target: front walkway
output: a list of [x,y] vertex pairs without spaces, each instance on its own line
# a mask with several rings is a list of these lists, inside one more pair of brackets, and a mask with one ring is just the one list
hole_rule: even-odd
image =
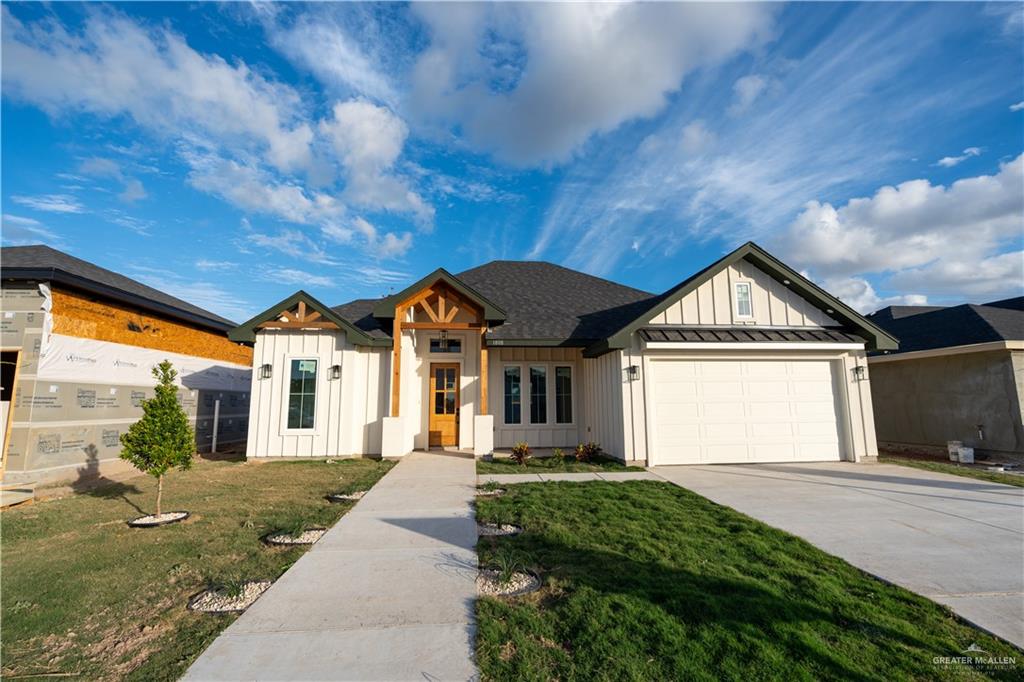
[[809,463],[804,464],[688,466],[653,466],[652,471],[672,482],[719,503],[798,536],[864,570],[947,606],[965,619],[1024,648],[1024,489],[889,464]]
[[477,533],[472,503],[476,489],[475,461],[471,458],[417,452],[403,458],[375,487],[200,656],[183,679],[195,680],[467,680],[477,675],[473,657]]

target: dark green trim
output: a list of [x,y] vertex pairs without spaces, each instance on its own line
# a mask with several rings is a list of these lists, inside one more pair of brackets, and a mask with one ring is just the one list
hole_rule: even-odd
[[399,303],[438,281],[442,281],[462,295],[480,305],[483,310],[484,318],[487,322],[504,322],[507,316],[504,310],[467,285],[443,268],[439,268],[402,291],[382,299],[373,309],[373,316],[382,319],[393,319],[395,315],[395,308]]
[[605,340],[596,343],[586,349],[584,357],[595,357],[611,351],[628,348],[632,334],[648,323],[650,319],[662,312],[729,266],[743,259],[748,260],[764,272],[778,281],[789,280],[787,287],[824,312],[831,308],[833,313],[825,313],[866,337],[868,350],[894,350],[898,348],[898,341],[884,330],[786,265],[753,242],[748,242],[661,295],[654,304],[638,317]]
[[228,338],[233,341],[241,343],[254,343],[256,336],[256,328],[259,324],[276,319],[282,310],[290,310],[301,301],[305,303],[307,307],[319,313],[324,321],[332,322],[345,332],[349,340],[356,345],[365,346],[392,346],[391,338],[375,338],[368,335],[306,292],[299,290],[294,294],[238,326],[228,332]]

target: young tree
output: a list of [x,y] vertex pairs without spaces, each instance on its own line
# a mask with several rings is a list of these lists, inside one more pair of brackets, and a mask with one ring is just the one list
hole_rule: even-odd
[[172,468],[187,469],[191,466],[195,450],[195,437],[187,416],[177,400],[177,386],[173,383],[178,373],[166,359],[153,369],[153,376],[158,380],[154,398],[142,401],[143,416],[120,437],[122,448],[120,457],[130,462],[138,469],[158,479],[156,510],[157,517],[161,514],[162,480],[165,473]]

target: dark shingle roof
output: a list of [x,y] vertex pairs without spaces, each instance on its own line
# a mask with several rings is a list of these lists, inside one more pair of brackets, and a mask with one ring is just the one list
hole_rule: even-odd
[[[583,346],[605,337],[636,317],[655,297],[651,293],[635,289],[547,262],[517,261],[494,261],[455,275],[460,280],[502,308],[508,314],[508,321],[488,333],[488,339],[513,340],[529,339],[554,341]],[[380,299],[358,299],[331,309],[372,336],[379,338],[390,336],[390,330],[385,330],[372,315],[373,307]]]
[[508,340],[521,339],[536,339],[567,340],[573,344],[584,345],[607,336],[635,317],[654,298],[653,294],[546,262],[494,261],[458,274],[459,278],[504,309],[509,321],[491,331],[487,338]]
[[965,304],[935,310],[907,317],[894,318],[883,314],[882,310],[867,317],[900,339],[899,353],[1009,340],[1024,340],[1024,312],[1012,308],[983,305]]
[[804,343],[865,343],[862,338],[833,329],[808,329],[804,330],[784,329],[758,329],[749,327],[681,328],[649,327],[638,330],[642,339],[651,342],[690,342],[763,343],[781,342]]
[[925,313],[942,310],[944,306],[889,306],[870,314],[869,317],[878,324],[880,324],[879,320],[885,319],[894,320],[906,318]]
[[991,302],[982,305],[986,307],[992,307],[1003,308],[1020,311],[1024,311],[1024,296],[1019,296]]
[[196,325],[212,328],[219,331],[225,331],[235,326],[234,322],[134,280],[44,245],[2,247],[0,251],[0,275],[3,279],[26,280],[24,279],[53,281],[100,296],[126,303]]

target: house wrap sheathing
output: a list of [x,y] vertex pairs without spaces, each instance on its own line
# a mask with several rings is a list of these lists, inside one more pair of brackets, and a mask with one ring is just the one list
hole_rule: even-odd
[[[3,249],[3,284],[0,299],[0,338],[5,364],[5,449],[3,478],[5,483],[76,480],[120,468],[120,435],[142,415],[141,402],[155,395],[152,367],[166,358],[178,372],[179,400],[195,429],[197,450],[210,451],[216,433],[218,450],[246,440],[251,367],[251,349],[228,340],[224,331],[231,323],[131,280],[45,247],[11,247]],[[52,268],[28,268],[40,260]],[[76,275],[95,276],[96,281],[81,281]]]

